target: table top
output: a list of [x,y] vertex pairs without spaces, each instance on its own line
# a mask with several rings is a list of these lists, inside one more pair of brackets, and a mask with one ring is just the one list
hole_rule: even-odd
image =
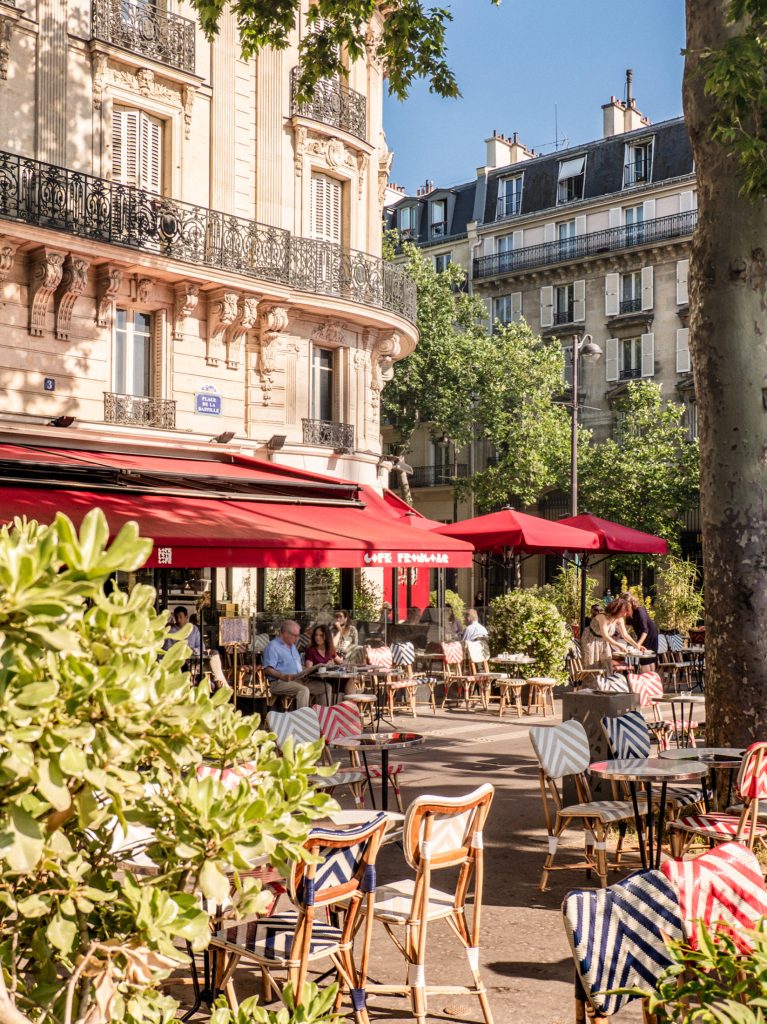
[[664,759],[677,761],[691,759],[725,766],[741,763],[745,749],[729,747],[687,747],[689,748],[670,749],[660,752],[659,756]]
[[502,653],[487,659],[493,663],[506,664],[527,665],[534,664],[536,659],[527,655],[521,654],[516,654]]
[[325,678],[337,679],[346,678],[354,678],[358,673],[358,669],[355,667],[345,669],[339,666],[338,668],[325,671],[321,671],[318,669],[314,674],[315,677],[320,679]]
[[670,703],[680,703],[705,704],[705,696],[702,694],[664,694],[663,696],[650,698],[655,702]]
[[610,780],[621,781],[654,782],[679,782],[694,781],[708,774],[709,766],[696,760],[684,760],[677,762],[655,758],[643,759],[618,759],[596,762],[590,765],[591,774]]
[[701,645],[691,645],[682,649],[682,653],[687,653],[695,655],[705,655],[705,647]]
[[370,665],[366,665],[360,667],[360,674],[369,676],[384,675],[390,675],[401,674],[402,670],[398,667],[395,666],[388,668],[382,666]]
[[423,743],[425,739],[425,735],[409,732],[381,732],[360,734],[336,739],[329,744],[331,746],[351,750],[361,749],[365,750],[388,749],[410,746]]

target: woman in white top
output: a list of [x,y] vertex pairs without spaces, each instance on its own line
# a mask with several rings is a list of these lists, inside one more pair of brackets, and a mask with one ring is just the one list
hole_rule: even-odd
[[[632,612],[631,604],[619,598],[609,603],[603,611],[593,617],[584,631],[581,643],[583,668],[599,668],[609,673],[612,669],[612,660],[615,655],[625,654],[628,645],[641,652],[642,648],[631,638],[626,629],[625,620]],[[621,638],[616,640],[616,633]]]

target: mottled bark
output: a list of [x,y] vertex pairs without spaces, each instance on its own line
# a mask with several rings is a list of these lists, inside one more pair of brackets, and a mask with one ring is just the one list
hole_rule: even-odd
[[737,164],[708,134],[714,100],[704,95],[703,80],[696,72],[696,53],[708,48],[718,49],[738,27],[725,25],[726,0],[687,0],[688,53],[685,73],[684,106],[695,158],[699,195],[699,223],[693,240],[690,267],[690,342],[696,390],[701,451],[701,506],[706,594],[707,740],[714,745],[738,745],[767,737],[767,417],[762,390],[767,384],[767,257],[767,217],[764,204],[754,205],[739,196],[741,177]]

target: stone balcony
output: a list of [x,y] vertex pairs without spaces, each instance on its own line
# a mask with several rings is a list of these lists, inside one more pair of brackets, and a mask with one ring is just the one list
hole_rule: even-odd
[[143,3],[133,3],[128,0],[94,0],[92,10],[92,34],[93,38],[188,73],[195,74],[195,21],[161,9],[154,5]]

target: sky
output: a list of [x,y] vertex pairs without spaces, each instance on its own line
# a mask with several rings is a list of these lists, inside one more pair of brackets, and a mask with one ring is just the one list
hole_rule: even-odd
[[495,131],[508,136],[517,130],[521,142],[539,152],[552,152],[556,137],[574,146],[602,136],[602,106],[613,95],[624,98],[626,68],[634,69],[634,94],[639,110],[655,123],[682,114],[681,85],[683,62],[680,52],[684,44],[684,0],[643,0],[636,6],[609,0],[504,0],[498,9],[487,0],[450,0],[454,19],[447,32],[448,60],[456,74],[463,97],[452,100],[431,95],[425,83],[417,83],[404,103],[387,96],[384,105],[384,124],[388,145],[395,153],[390,179],[411,193],[428,178],[441,187],[471,180],[485,160],[484,140]]

